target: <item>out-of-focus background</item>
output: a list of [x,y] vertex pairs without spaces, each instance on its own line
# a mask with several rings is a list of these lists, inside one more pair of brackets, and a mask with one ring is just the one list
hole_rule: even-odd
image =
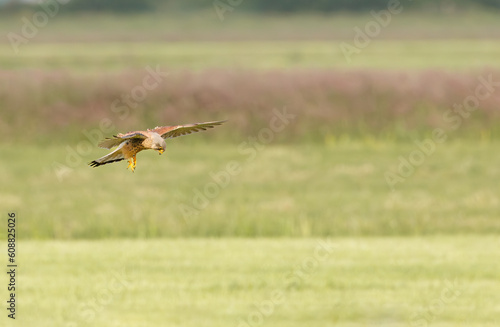
[[[3,216],[16,212],[20,272],[16,323],[23,326],[296,326],[301,325],[350,326],[497,326],[499,317],[498,252],[500,173],[500,0],[384,1],[306,1],[216,0],[212,1],[134,0],[78,0],[0,1],[0,208]],[[150,151],[139,153],[136,173],[127,172],[125,161],[91,169],[87,163],[108,153],[96,146],[100,139],[131,130],[224,119],[229,122],[206,132],[169,140],[164,156]]]

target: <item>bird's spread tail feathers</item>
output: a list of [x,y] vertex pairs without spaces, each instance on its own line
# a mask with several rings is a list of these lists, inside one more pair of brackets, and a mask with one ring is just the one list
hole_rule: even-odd
[[120,146],[114,151],[104,156],[89,163],[90,167],[97,167],[106,164],[123,160],[125,159],[122,150],[121,151],[122,146]]

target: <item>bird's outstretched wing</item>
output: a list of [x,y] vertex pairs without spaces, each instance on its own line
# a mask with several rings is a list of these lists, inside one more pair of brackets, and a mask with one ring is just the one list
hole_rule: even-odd
[[132,131],[134,132],[130,132],[123,134],[118,134],[113,136],[113,138],[107,138],[101,141],[98,145],[99,147],[104,148],[110,149],[120,144],[125,140],[135,138],[145,139],[149,136],[143,131]]
[[193,132],[197,132],[220,125],[227,121],[225,120],[223,121],[219,121],[199,123],[182,125],[172,126],[167,126],[157,127],[148,131],[154,132],[160,134],[162,138],[166,139],[167,138],[171,138],[193,133]]

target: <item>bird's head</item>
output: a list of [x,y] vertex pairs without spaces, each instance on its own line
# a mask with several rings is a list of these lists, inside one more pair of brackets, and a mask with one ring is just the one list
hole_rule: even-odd
[[160,136],[158,135],[154,135],[153,138],[153,143],[152,148],[157,151],[158,151],[160,155],[165,151],[166,147],[166,143],[164,139]]

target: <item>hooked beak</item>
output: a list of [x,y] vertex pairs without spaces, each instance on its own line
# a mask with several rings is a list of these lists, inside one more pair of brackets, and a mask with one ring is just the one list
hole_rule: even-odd
[[163,149],[160,149],[156,151],[160,152],[159,153],[160,156],[164,151]]

